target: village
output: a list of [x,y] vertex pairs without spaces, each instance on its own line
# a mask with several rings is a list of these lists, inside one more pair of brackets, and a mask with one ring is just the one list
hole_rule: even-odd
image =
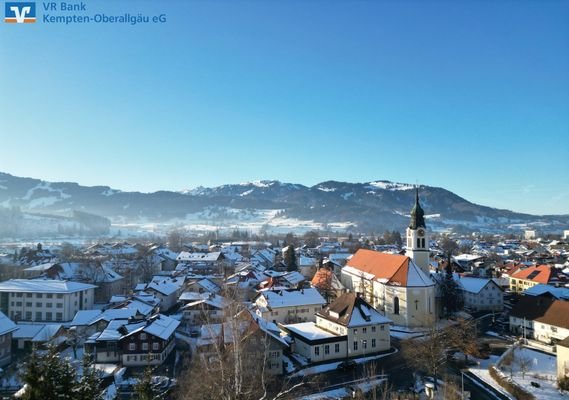
[[248,396],[230,398],[371,398],[369,393],[381,393],[388,398],[565,398],[568,394],[569,352],[569,231],[556,238],[541,238],[535,230],[507,236],[461,236],[430,233],[417,192],[406,233],[388,232],[382,237],[323,237],[310,233],[297,237],[291,234],[275,242],[250,240],[187,242],[178,234],[163,243],[100,242],[86,246],[59,246],[4,249],[0,260],[4,279],[0,283],[0,392],[5,398],[24,396],[27,387],[22,374],[30,358],[55,353],[79,371],[92,368],[102,399],[142,398],[140,388],[162,398],[221,398],[239,385]]

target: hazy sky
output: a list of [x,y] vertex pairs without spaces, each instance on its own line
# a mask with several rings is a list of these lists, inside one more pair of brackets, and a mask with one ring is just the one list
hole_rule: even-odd
[[153,191],[161,189],[176,190],[261,179],[276,179],[309,185],[329,179],[359,182],[379,179],[442,186],[475,203],[533,213],[569,213],[569,1],[283,1],[190,1],[112,1],[86,1],[88,14],[167,14],[167,23],[130,26],[126,24],[47,24],[41,21],[43,3],[37,2],[37,24],[0,24],[0,171],[55,181],[75,181],[85,185],[107,185],[124,190]]

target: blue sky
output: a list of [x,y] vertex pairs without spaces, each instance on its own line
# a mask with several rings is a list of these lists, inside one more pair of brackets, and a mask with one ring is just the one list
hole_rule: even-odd
[[123,24],[42,24],[42,2],[38,2],[37,24],[0,24],[0,171],[55,181],[74,181],[84,185],[107,185],[124,190],[153,191],[163,189],[173,190],[270,178],[309,185],[328,179],[359,182],[380,179],[445,187],[472,202],[538,214],[569,213],[569,1],[239,1],[86,1],[88,14],[167,14],[167,23],[131,26]]

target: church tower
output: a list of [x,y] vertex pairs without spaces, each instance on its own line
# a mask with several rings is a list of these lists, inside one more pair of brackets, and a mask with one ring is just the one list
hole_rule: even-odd
[[424,212],[419,203],[419,197],[418,188],[416,188],[415,204],[411,212],[411,220],[408,228],[407,229],[407,246],[406,255],[412,259],[418,267],[419,267],[429,276],[430,272],[429,245],[429,240],[424,217]]

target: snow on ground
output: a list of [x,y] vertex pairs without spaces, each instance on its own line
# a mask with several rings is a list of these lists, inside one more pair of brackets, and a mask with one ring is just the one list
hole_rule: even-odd
[[[569,394],[563,394],[558,391],[556,380],[556,356],[545,353],[524,347],[525,348],[518,349],[514,352],[513,373],[513,380],[531,393],[539,400],[569,399]],[[524,374],[520,371],[519,360],[526,360],[530,363],[528,371]],[[506,367],[501,370],[507,375],[510,373],[509,368]],[[532,386],[530,382],[535,382],[539,384],[539,388]]]
[[496,364],[500,356],[491,355],[487,360],[477,359],[470,357],[478,362],[478,366],[469,367],[468,369],[471,373],[502,394],[503,394],[509,398],[514,400],[514,397],[508,393],[505,389],[498,385],[490,375],[488,368],[492,364]]
[[337,399],[341,399],[353,396],[353,391],[357,390],[366,393],[379,386],[386,380],[384,377],[378,377],[378,378],[367,380],[360,380],[352,382],[346,382],[344,387],[328,390],[323,391],[323,392],[305,396],[301,397],[305,400],[320,400]]

